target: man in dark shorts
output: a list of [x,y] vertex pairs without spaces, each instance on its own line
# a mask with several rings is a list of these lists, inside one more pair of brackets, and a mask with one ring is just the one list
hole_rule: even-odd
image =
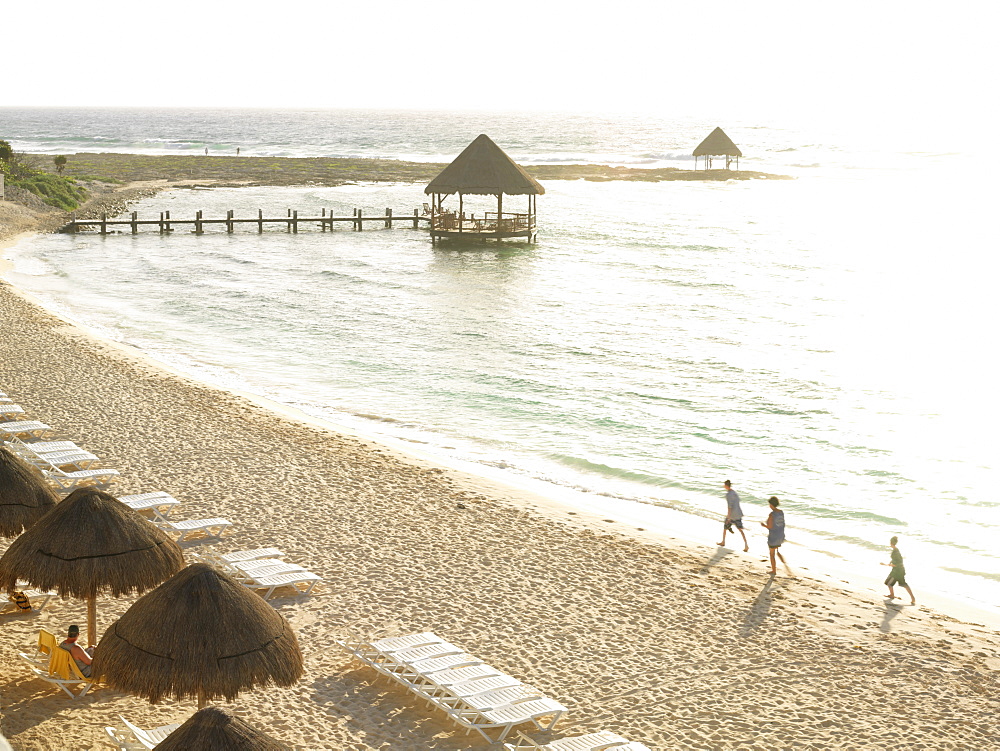
[[905,579],[905,569],[901,553],[896,547],[898,540],[897,536],[893,536],[890,541],[891,549],[891,562],[881,564],[892,566],[891,572],[885,581],[889,591],[886,599],[898,599],[894,593],[894,586],[899,585],[906,589],[911,598],[911,605],[915,605],[916,601],[913,593]]
[[739,530],[744,542],[744,552],[748,552],[749,548],[743,527],[742,514],[740,503],[740,499],[737,493],[732,489],[730,480],[727,480],[723,482],[726,489],[727,513],[724,523],[722,541],[717,544],[724,547],[727,532],[735,534],[734,527]]

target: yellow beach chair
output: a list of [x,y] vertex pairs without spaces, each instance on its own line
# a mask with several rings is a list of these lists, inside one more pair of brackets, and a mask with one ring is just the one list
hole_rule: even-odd
[[[54,645],[51,649],[49,661],[47,669],[42,669],[32,665],[31,669],[40,679],[59,686],[70,698],[78,698],[84,696],[92,685],[92,680],[83,675],[70,653],[66,650]],[[75,694],[69,686],[82,684],[82,690]]]

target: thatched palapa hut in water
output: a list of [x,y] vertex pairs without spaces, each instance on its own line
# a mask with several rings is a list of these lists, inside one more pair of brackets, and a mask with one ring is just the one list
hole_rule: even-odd
[[[442,238],[526,238],[531,243],[536,237],[536,196],[545,193],[544,188],[517,164],[485,134],[481,134],[447,167],[425,188],[425,194],[433,196],[430,208],[432,241]],[[464,199],[466,195],[497,196],[497,207],[495,212],[486,211],[481,219],[465,213]],[[516,196],[527,196],[527,211],[523,213],[503,212],[503,195]],[[458,207],[446,210],[443,205],[446,197],[458,194]]]
[[740,150],[724,131],[720,127],[716,127],[695,149],[693,154],[696,158],[696,170],[699,157],[705,156],[705,169],[711,169],[712,156],[726,156],[726,169],[730,169],[732,161],[735,157],[736,166],[739,170],[739,159],[742,155]]

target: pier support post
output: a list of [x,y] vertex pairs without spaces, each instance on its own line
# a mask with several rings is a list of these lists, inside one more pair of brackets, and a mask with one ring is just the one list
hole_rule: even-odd
[[195,233],[200,235],[203,231],[202,218],[202,210],[198,210],[196,213],[195,222]]
[[170,212],[169,210],[165,212],[165,229],[167,233],[172,232],[170,221]]
[[326,213],[326,209],[322,207],[321,212],[321,222],[320,220],[321,231],[324,232],[326,231],[326,219],[325,221]]
[[132,234],[137,234],[138,229],[137,222],[137,211],[132,211],[131,214],[131,226]]
[[418,220],[419,216],[418,209],[414,209],[413,212],[413,229],[417,229],[418,227]]
[[263,214],[262,209],[258,209],[258,231],[260,235],[263,231]]
[[293,233],[298,233],[298,212],[296,209],[293,213]]
[[106,236],[107,232],[107,214],[102,212],[101,219],[101,234]]
[[392,209],[387,207],[385,210],[385,228],[392,228]]
[[234,225],[233,221],[234,211],[232,210],[228,210],[227,215],[227,233],[232,234],[234,230]]

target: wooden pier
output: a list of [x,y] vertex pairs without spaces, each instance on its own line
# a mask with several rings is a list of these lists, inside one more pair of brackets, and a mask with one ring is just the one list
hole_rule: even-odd
[[225,218],[205,218],[200,209],[193,219],[180,219],[172,218],[169,211],[160,212],[158,219],[138,219],[138,212],[131,212],[129,219],[108,219],[105,213],[98,219],[77,219],[74,214],[69,223],[62,227],[60,232],[74,234],[85,228],[97,228],[102,235],[109,234],[109,228],[128,227],[132,234],[138,234],[140,228],[157,228],[160,233],[174,232],[176,226],[192,226],[194,234],[203,234],[207,225],[224,225],[228,233],[234,233],[236,225],[256,225],[258,233],[263,233],[265,224],[283,226],[287,232],[298,233],[300,225],[317,226],[323,231],[333,231],[335,224],[348,225],[355,231],[362,231],[365,223],[380,223],[386,228],[392,228],[394,223],[409,223],[413,229],[419,228],[419,222],[430,223],[430,217],[422,215],[418,209],[414,209],[411,215],[393,213],[392,209],[386,207],[384,215],[364,215],[362,209],[355,209],[352,216],[334,216],[332,210],[323,209],[320,216],[300,216],[298,211],[288,210],[287,216],[279,218],[265,218],[262,210],[258,210],[257,218],[235,218],[233,209],[228,211]]

